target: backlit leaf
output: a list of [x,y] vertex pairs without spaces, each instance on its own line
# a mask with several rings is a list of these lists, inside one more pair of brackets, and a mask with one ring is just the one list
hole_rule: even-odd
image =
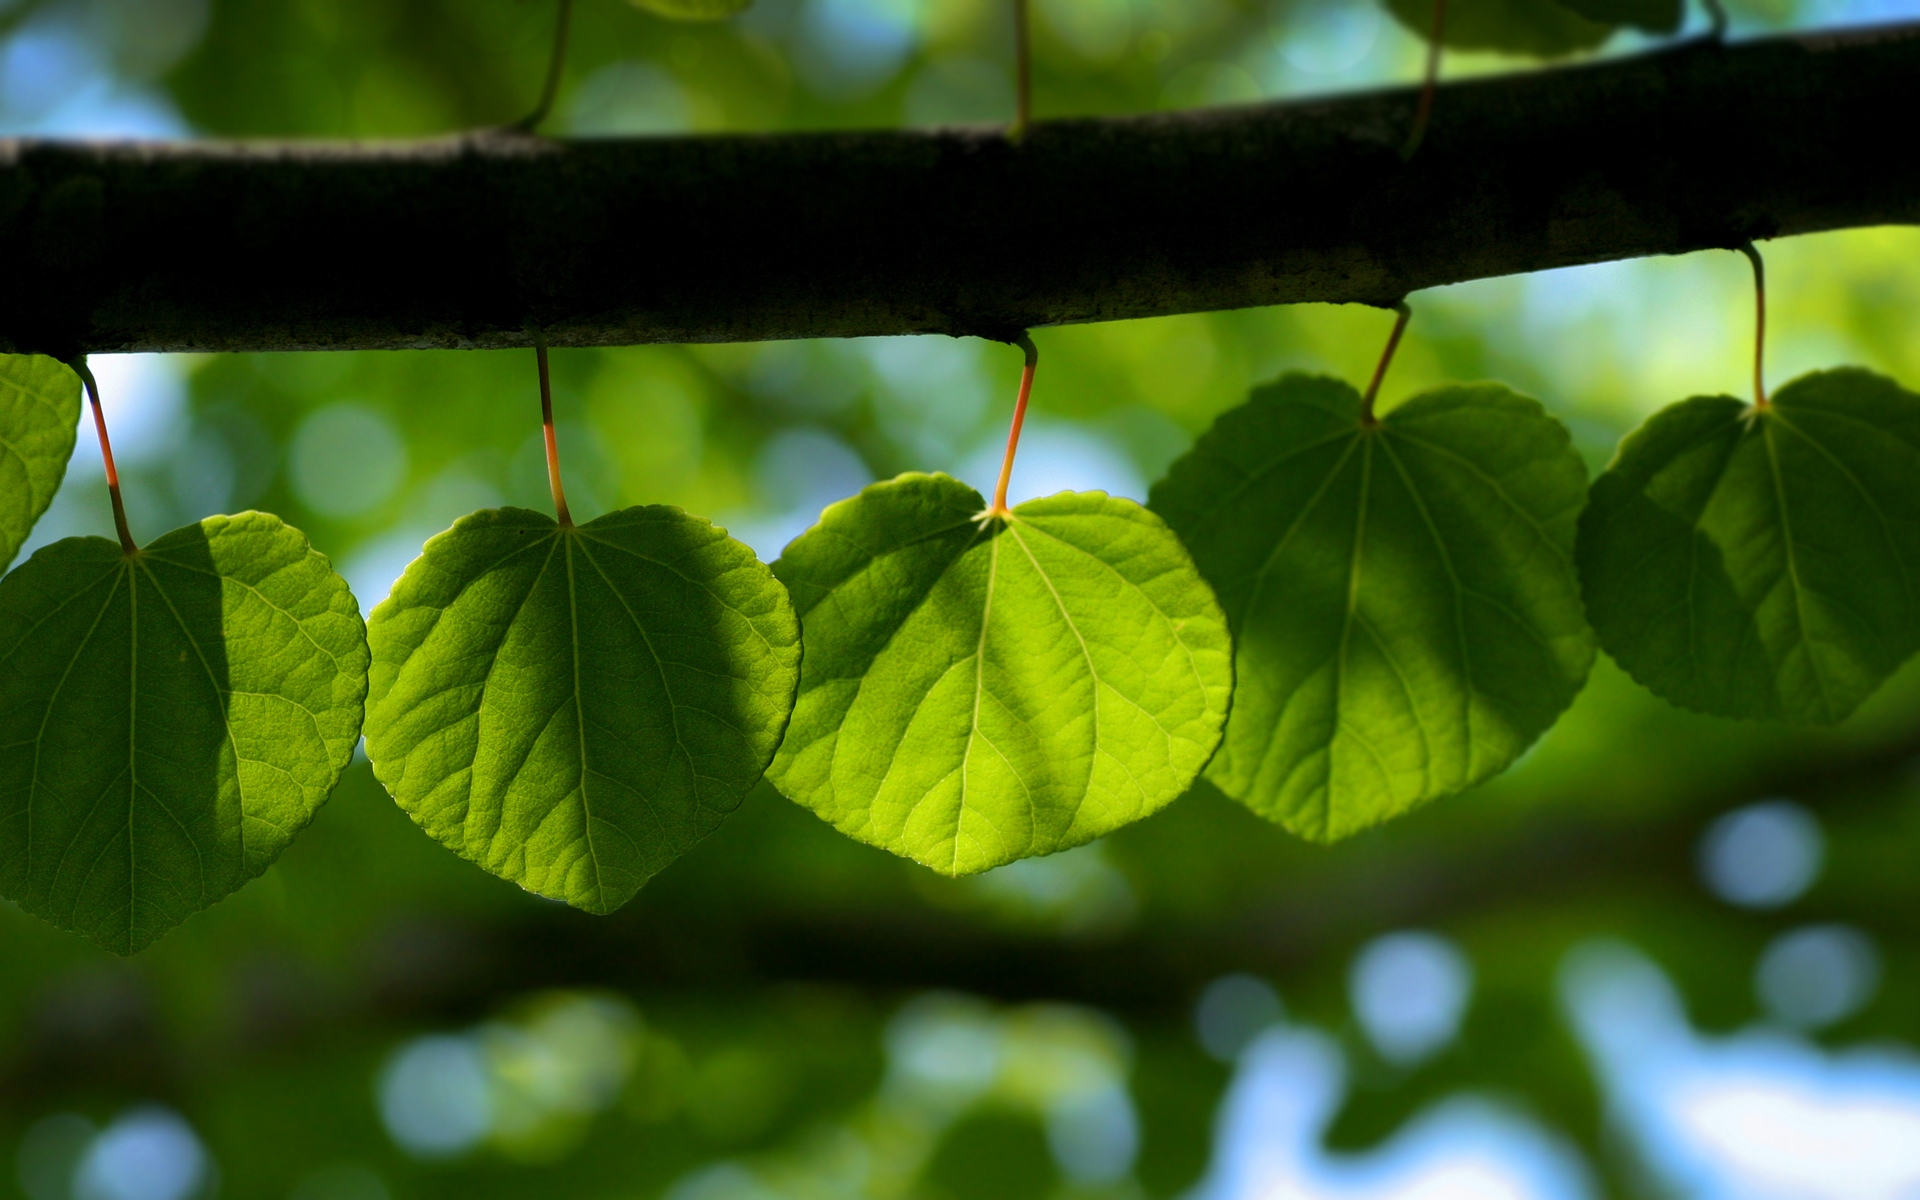
[[806,651],[794,722],[768,776],[783,792],[851,836],[955,876],[1082,844],[1160,809],[1188,789],[1218,742],[1232,682],[1226,625],[1213,596],[1177,540],[1156,517],[1133,502],[1097,493],[1065,493],[1019,505],[1009,520],[977,521],[986,504],[976,491],[945,475],[907,474],[831,507],[774,565],[802,617]]
[[81,402],[81,384],[75,372],[55,359],[34,355],[0,355],[0,571],[8,567],[58,489],[74,447]]
[[785,728],[798,676],[799,632],[785,591],[749,549],[702,519],[663,505],[617,511],[581,526],[562,526],[539,512],[510,508],[473,513],[430,541],[368,622],[373,658],[366,745],[376,773],[405,811],[433,837],[478,865],[535,892],[602,914],[619,908],[651,877],[716,828],[761,776]]
[[1291,375],[1255,391],[1247,404],[1224,415],[1153,491],[1152,505],[1184,539],[1203,575],[1213,584],[1234,630],[1236,688],[1232,718],[1207,777],[1225,792],[1304,837],[1333,841],[1481,781],[1505,768],[1552,724],[1583,684],[1594,653],[1570,556],[1586,475],[1565,430],[1536,404],[1494,383],[1449,387],[1411,399],[1368,429],[1361,424],[1359,394],[1338,379]]
[[1610,469],[1597,480],[1580,526],[1579,561],[1588,610],[1603,647],[1641,684],[1678,705],[1724,716],[1835,722],[1847,717],[1920,643],[1920,397],[1860,368],[1807,375],[1781,388],[1764,411],[1730,397],[1696,397],[1662,411],[1624,441]]
[[205,519],[169,533],[130,557],[104,538],[70,538],[43,548],[0,585],[0,891],[27,911],[119,953],[132,953],[265,871],[323,803],[351,756],[360,728],[368,659],[363,626],[348,587],[300,532],[267,513]]

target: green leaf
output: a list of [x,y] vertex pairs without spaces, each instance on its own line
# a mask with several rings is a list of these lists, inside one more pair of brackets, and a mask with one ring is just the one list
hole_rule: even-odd
[[496,875],[591,912],[608,914],[627,902],[647,880],[719,826],[761,776],[787,725],[799,672],[799,631],[785,591],[749,549],[706,521],[667,506],[620,510],[578,527],[515,507],[476,512],[432,539],[368,622],[373,657],[366,747],[377,774],[404,810],[435,839]]
[[1227,612],[1236,641],[1234,714],[1207,778],[1251,809],[1314,841],[1336,840],[1484,780],[1505,768],[1550,726],[1582,687],[1594,653],[1570,556],[1587,475],[1564,430],[1534,402],[1493,383],[1448,387],[1411,399],[1370,428],[1362,426],[1359,394],[1340,380],[1293,374],[1255,391],[1247,404],[1224,415],[1153,491],[1152,506],[1186,542]]
[[74,447],[81,402],[81,384],[75,372],[55,359],[34,355],[0,355],[0,571],[10,565],[38,519],[43,515],[59,487]]
[[1559,0],[1567,9],[1591,21],[1609,25],[1629,25],[1648,33],[1671,34],[1678,30],[1684,18],[1684,9],[1681,0]]
[[955,876],[1083,844],[1152,813],[1186,792],[1218,742],[1232,683],[1226,621],[1181,544],[1156,517],[1133,502],[1096,493],[1064,493],[1018,506],[1007,520],[980,521],[985,504],[974,490],[944,475],[908,474],[834,505],[774,564],[802,616],[806,658],[793,724],[768,776],[783,792],[850,836]]
[[[1613,33],[1613,25],[1590,20],[1555,0],[1448,0],[1441,42],[1447,48],[1461,50],[1489,50],[1545,58],[1558,57],[1597,47]],[[1387,0],[1388,11],[1411,31],[1424,39],[1430,37],[1433,18],[1433,0]]]
[[0,717],[8,734],[0,748],[0,891],[29,912],[122,954],[133,953],[266,870],[323,803],[349,760],[360,729],[368,659],[363,626],[348,587],[300,532],[268,514],[250,512],[178,528],[130,556],[104,538],[70,538],[45,547],[0,583]]
[[664,18],[688,21],[713,21],[726,19],[748,9],[754,0],[629,0],[635,7]]
[[1613,464],[1596,482],[1580,528],[1579,563],[1588,609],[1602,645],[1640,684],[1678,705],[1724,716],[1834,723],[1845,718],[1920,645],[1920,399],[1882,376],[1851,368],[1807,375],[1781,388],[1764,411],[1727,396],[1693,398],[1660,412],[1623,442]]

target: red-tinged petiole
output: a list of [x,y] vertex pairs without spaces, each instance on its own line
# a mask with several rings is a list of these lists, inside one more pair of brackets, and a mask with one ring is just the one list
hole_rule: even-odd
[[124,553],[131,558],[138,553],[138,547],[131,536],[125,512],[119,480],[102,407],[97,382],[82,355],[69,364],[80,377],[88,395],[96,429],[118,537]]
[[1023,332],[1014,343],[1024,352],[1025,360],[1017,400],[1005,453],[993,500],[989,507],[980,514],[980,520],[1010,517],[1011,511],[1007,504],[1007,496],[1015,457],[1030,397],[1038,361],[1037,349],[1029,336]]
[[536,329],[534,335],[542,411],[544,436],[551,491],[558,525],[566,527],[573,525],[563,489],[552,406],[548,350],[544,332]]
[[1403,300],[1392,306],[1398,317],[1362,401],[1360,417],[1363,427],[1371,428],[1379,424],[1375,415],[1375,402],[1385,377],[1411,317],[1410,307]]

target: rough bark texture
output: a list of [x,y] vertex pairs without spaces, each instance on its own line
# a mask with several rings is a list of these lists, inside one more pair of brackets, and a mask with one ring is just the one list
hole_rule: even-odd
[[418,143],[93,144],[0,140],[0,346],[51,353],[519,346],[535,321],[560,345],[933,333],[1003,336],[1026,327],[1304,301],[1385,303],[1416,290],[1476,278],[1854,226],[1920,222],[1920,158],[1902,141],[1920,78],[1920,24],[1726,45],[1700,41],[1630,59],[1447,85],[1416,159],[1399,158],[1416,95],[1407,89],[1322,101],[1041,124],[1017,147],[991,128],[559,142],[496,132]]

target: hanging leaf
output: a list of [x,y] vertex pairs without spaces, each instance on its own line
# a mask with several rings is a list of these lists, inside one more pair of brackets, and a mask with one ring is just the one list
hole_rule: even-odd
[[1603,647],[1641,684],[1678,705],[1724,716],[1830,723],[1844,719],[1920,646],[1920,399],[1882,376],[1851,368],[1806,375],[1780,389],[1767,408],[1758,410],[1732,397],[1696,397],[1664,410],[1624,441],[1613,464],[1596,482],[1580,528],[1579,563],[1588,609]]
[[507,880],[594,913],[611,913],[631,898],[647,880],[716,828],[761,776],[787,724],[799,671],[799,632],[785,591],[749,549],[706,521],[663,505],[617,511],[578,527],[515,507],[476,512],[431,540],[368,622],[373,657],[366,746],[377,775],[418,825],[455,852]]
[[1582,686],[1594,653],[1570,556],[1586,475],[1565,430],[1536,404],[1494,383],[1449,387],[1414,398],[1366,429],[1358,392],[1336,379],[1291,374],[1254,392],[1247,404],[1224,415],[1153,491],[1152,506],[1184,540],[1219,596],[1234,630],[1236,690],[1232,718],[1208,776],[1223,791],[1303,837],[1330,842],[1477,783],[1503,770],[1553,723]]
[[774,565],[803,618],[806,657],[793,724],[768,776],[783,792],[847,834],[953,876],[1086,843],[1160,809],[1188,789],[1218,742],[1232,683],[1225,620],[1185,551],[1160,520],[1133,502],[1097,493],[1064,493],[1018,506],[1007,520],[978,521],[985,505],[978,492],[944,475],[908,474],[834,505]]
[[715,21],[729,18],[751,7],[753,0],[629,0],[635,7],[664,18],[687,21]]
[[[1448,0],[1441,41],[1446,48],[1461,50],[1488,50],[1550,59],[1597,47],[1613,34],[1613,25],[1592,20],[1554,0]],[[1423,40],[1431,36],[1434,0],[1387,0],[1387,7],[1394,17]],[[1580,0],[1584,2],[1606,3],[1610,0]]]
[[44,548],[0,583],[0,710],[8,731],[0,756],[0,890],[27,911],[122,954],[133,953],[266,870],[325,800],[349,760],[360,730],[368,660],[363,625],[346,584],[300,532],[268,514],[250,512],[178,528],[130,556],[104,538],[69,538]]
[[8,567],[58,490],[74,447],[80,408],[80,380],[72,370],[55,359],[34,355],[0,355],[0,571]]

